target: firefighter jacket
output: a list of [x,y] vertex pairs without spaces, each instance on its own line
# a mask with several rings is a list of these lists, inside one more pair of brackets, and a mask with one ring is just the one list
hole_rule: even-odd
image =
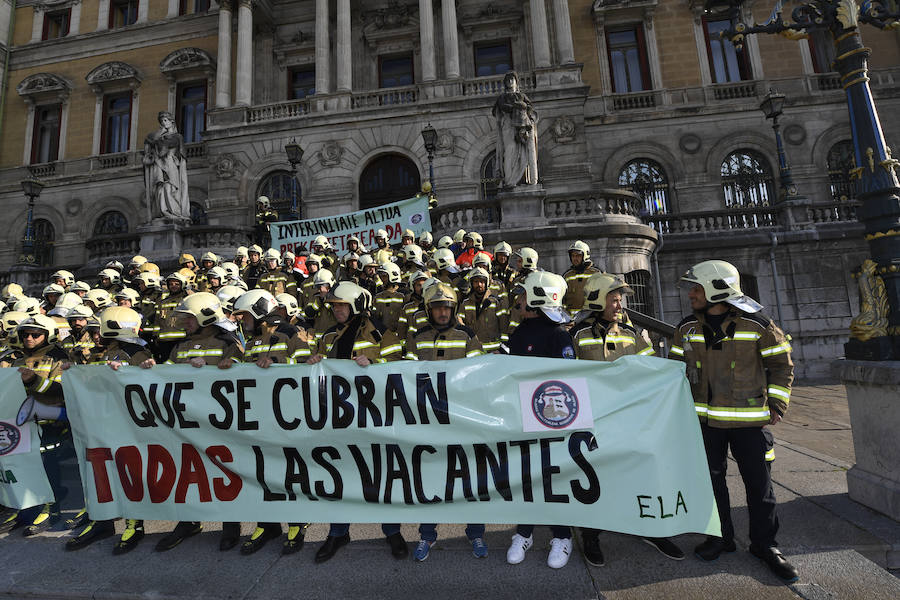
[[269,292],[274,296],[283,293],[287,293],[296,297],[297,290],[296,283],[292,277],[288,277],[279,267],[275,269],[268,270],[260,277],[256,285],[256,288],[265,290]]
[[74,332],[59,343],[59,346],[66,352],[69,361],[75,364],[88,364],[91,352],[95,345],[91,333],[85,328],[77,336]]
[[375,263],[379,264],[383,264],[391,261],[393,253],[392,249],[388,245],[384,248],[377,248],[371,251],[372,257]]
[[241,272],[241,277],[246,283],[249,289],[253,289],[257,287],[259,280],[267,271],[266,267],[260,261],[256,263],[249,263]]
[[175,309],[181,301],[187,297],[187,292],[183,290],[175,294],[167,294],[162,297],[156,307],[157,339],[160,342],[169,342],[184,339],[186,335],[184,331],[177,326],[177,317]]
[[152,355],[147,347],[140,344],[118,340],[112,340],[98,357],[99,361],[104,363],[108,361],[118,361],[133,366],[137,366],[146,360],[152,358]]
[[141,330],[142,335],[148,338],[151,338],[157,335],[159,328],[157,321],[157,306],[162,296],[162,292],[158,290],[147,291],[146,295],[142,295],[137,305],[133,308],[142,315],[143,319]]
[[0,353],[0,368],[11,367],[15,361],[24,355],[23,351],[17,348],[10,348],[5,346]]
[[504,289],[508,292],[512,287],[511,282],[516,278],[517,272],[507,264],[505,267],[499,267],[498,265],[494,265],[491,270],[492,285],[495,282],[502,282]]
[[[354,359],[359,356],[365,356],[373,363],[382,363],[400,359],[402,355],[402,345],[395,333],[381,327],[370,319],[364,316],[357,315],[344,324],[336,324],[327,330],[317,341],[317,353],[330,358]],[[344,336],[351,336],[351,339],[344,339]]]
[[235,362],[240,362],[244,351],[239,339],[236,334],[225,330],[215,325],[210,325],[200,329],[192,335],[185,338],[176,345],[172,350],[166,364],[188,363],[192,358],[203,358],[207,365],[215,365],[224,359],[230,359]]
[[317,342],[326,331],[337,323],[332,312],[330,303],[326,302],[319,296],[315,296],[311,303],[307,304],[303,311],[304,316],[308,322],[312,323],[311,329]]
[[254,362],[260,358],[267,357],[280,364],[295,364],[305,362],[311,354],[310,339],[305,330],[300,329],[279,318],[275,319],[268,318],[261,323],[258,331],[253,334],[246,342],[243,357],[243,362]]
[[197,274],[195,278],[194,286],[197,291],[202,292],[209,292],[209,284],[206,270],[200,270]]
[[493,295],[487,295],[478,299],[474,294],[470,294],[460,303],[458,311],[467,327],[473,330],[482,344],[485,352],[492,352],[499,349],[501,342],[508,341],[509,312],[505,301]]
[[583,291],[586,280],[592,275],[601,271],[593,266],[590,260],[584,262],[577,267],[570,267],[563,275],[567,285],[567,290],[563,298],[563,305],[570,313],[574,314],[581,310],[584,304],[584,293]]
[[619,322],[607,322],[598,313],[594,313],[574,327],[571,333],[574,341],[575,352],[578,359],[583,359],[601,361],[613,361],[622,356],[633,355],[654,355],[654,350],[632,325]]
[[314,284],[314,275],[310,275],[309,277],[299,284],[297,290],[298,290],[297,297],[301,309],[314,301],[317,290]]
[[684,360],[698,417],[712,428],[762,427],[770,421],[770,409],[783,416],[788,407],[793,376],[790,341],[773,321],[764,315],[748,313],[732,308],[723,321],[720,330],[714,332],[703,313],[696,312],[682,320],[677,327],[669,358]]
[[403,309],[404,294],[399,292],[395,284],[375,295],[374,300],[374,316],[384,324],[387,329],[397,332],[399,327],[399,322]]
[[61,386],[62,362],[69,360],[64,350],[54,343],[49,343],[31,352],[24,350],[12,363],[11,367],[25,367],[32,370],[35,374],[34,380],[24,385],[27,392],[37,401],[50,406],[60,406],[64,405],[63,391]]
[[414,331],[418,328],[415,324],[415,314],[419,311],[424,311],[423,299],[418,294],[410,294],[407,300],[403,305],[398,321],[397,333],[401,340],[405,340],[410,330]]
[[475,332],[467,326],[458,323],[454,314],[448,326],[440,327],[427,320],[424,326],[409,334],[406,345],[407,349],[405,358],[409,360],[451,360],[471,357],[485,354],[481,343]]

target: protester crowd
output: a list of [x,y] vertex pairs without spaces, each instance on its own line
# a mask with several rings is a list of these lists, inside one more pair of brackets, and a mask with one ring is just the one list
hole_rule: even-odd
[[[41,426],[44,465],[57,501],[29,510],[6,509],[0,517],[0,534],[20,528],[27,537],[45,530],[60,520],[60,449],[71,444],[61,382],[69,365],[141,366],[176,363],[225,368],[244,361],[265,369],[274,363],[311,364],[330,359],[350,359],[362,366],[396,360],[454,360],[490,353],[607,361],[628,355],[654,355],[649,338],[631,323],[623,309],[631,290],[619,276],[602,272],[592,264],[589,245],[577,240],[567,248],[571,266],[561,275],[540,269],[540,255],[531,247],[513,248],[502,240],[487,248],[479,232],[459,230],[452,238],[404,231],[400,245],[390,246],[387,231],[378,229],[372,249],[351,236],[341,257],[322,235],[300,256],[257,245],[237,248],[232,256],[180,254],[177,269],[167,273],[140,255],[123,264],[112,260],[88,283],[63,270],[54,272],[38,298],[27,297],[15,282],[3,287],[0,367],[18,367],[31,401],[22,409]],[[735,550],[725,474],[728,447],[739,463],[749,496],[751,550],[785,580],[796,580],[797,572],[778,551],[775,536],[778,526],[767,458],[774,456],[767,424],[778,421],[787,408],[793,374],[789,342],[778,327],[758,312],[761,307],[741,292],[736,268],[722,261],[706,261],[691,268],[682,279],[693,311],[677,328],[669,358],[685,361],[709,461],[710,473],[723,527],[722,536],[708,537],[694,552],[705,561]],[[252,535],[241,541],[239,523],[224,523],[218,549],[252,554],[279,537],[283,554],[300,551],[308,523],[295,522],[284,531],[280,523],[258,523]],[[65,548],[75,550],[116,534],[113,521],[94,521],[84,509],[64,524],[75,531]],[[547,563],[555,569],[565,566],[573,550],[571,527],[555,526]],[[348,524],[332,524],[325,542],[316,551],[315,562],[329,560],[350,540]],[[520,524],[506,553],[509,564],[521,563],[533,543],[533,524]],[[112,548],[116,555],[134,550],[144,536],[143,521],[126,518],[124,532]],[[168,550],[202,529],[200,522],[181,522],[155,545],[158,551]],[[604,565],[599,530],[582,529],[582,554],[591,565]],[[437,540],[437,524],[422,524],[412,557],[419,562],[428,558]],[[382,525],[393,556],[404,559],[409,553],[398,523]],[[487,557],[483,523],[465,528],[475,557]],[[669,558],[681,561],[685,554],[668,538],[642,538]]]

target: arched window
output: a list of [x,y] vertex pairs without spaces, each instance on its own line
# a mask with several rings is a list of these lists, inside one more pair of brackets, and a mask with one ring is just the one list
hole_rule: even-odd
[[34,235],[34,247],[36,264],[42,266],[51,266],[53,263],[53,253],[55,237],[55,230],[51,222],[45,219],[37,219],[33,221]]
[[774,197],[772,172],[765,158],[760,154],[752,150],[738,150],[729,155],[723,162],[721,168],[722,185],[724,194],[725,206],[731,208],[761,206],[769,206]]
[[648,215],[670,212],[668,179],[664,170],[660,164],[650,159],[638,158],[627,163],[622,169],[619,175],[618,182],[619,187],[631,190],[644,200],[644,209]]
[[827,167],[829,176],[832,199],[837,202],[843,202],[854,199],[854,193],[850,177],[850,171],[855,168],[854,148],[851,140],[843,140],[833,145],[827,155]]
[[203,206],[197,202],[190,202],[190,210],[191,224],[194,226],[203,226],[208,225],[208,216]]
[[491,201],[495,200],[500,186],[501,180],[496,168],[496,153],[493,151],[487,155],[482,164],[480,172],[480,193],[482,201]]
[[653,317],[655,313],[653,302],[653,297],[651,289],[651,276],[649,272],[645,270],[636,270],[625,274],[624,279],[634,293],[627,297],[627,306],[631,309]]
[[271,202],[272,210],[278,213],[279,218],[288,218],[292,211],[292,207],[296,206],[296,218],[300,218],[301,212],[300,204],[302,195],[300,185],[290,171],[281,170],[272,172],[265,177],[258,190],[257,196],[267,196]]
[[128,221],[124,214],[118,211],[107,211],[100,216],[95,223],[93,233],[93,237],[116,234],[127,233],[129,229]]
[[421,189],[420,175],[416,165],[410,160],[400,154],[388,154],[377,157],[364,169],[359,182],[360,209],[366,209],[410,198],[416,195]]

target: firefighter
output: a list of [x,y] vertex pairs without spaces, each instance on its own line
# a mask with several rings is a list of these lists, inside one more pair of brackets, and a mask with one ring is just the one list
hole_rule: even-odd
[[195,273],[198,269],[196,261],[193,255],[188,253],[181,253],[178,258],[179,268],[183,268],[188,269]]
[[[570,335],[563,326],[571,320],[562,305],[562,299],[566,291],[566,282],[560,275],[543,271],[533,271],[513,290],[516,300],[517,313],[521,316],[521,322],[511,334],[509,340],[509,353],[513,355],[571,359],[575,358],[574,344]],[[553,525],[551,529],[553,536],[547,562],[551,568],[562,568],[567,564],[572,550],[571,529],[567,526]],[[507,563],[518,564],[524,560],[526,551],[532,547],[534,525],[519,524],[507,553]]]
[[490,275],[487,270],[478,267],[471,270],[468,275],[471,291],[460,304],[459,311],[465,325],[475,331],[486,352],[493,352],[499,350],[501,343],[508,342],[509,313],[506,301],[490,293]]
[[420,271],[416,271],[409,275],[409,292],[405,299],[403,306],[398,319],[397,333],[401,340],[405,340],[410,329],[415,330],[414,324],[414,316],[417,311],[424,309],[423,302],[423,288],[424,284],[429,278],[428,272]]
[[275,296],[278,304],[276,311],[281,318],[292,325],[299,327],[298,322],[301,312],[299,305],[295,297],[289,294],[283,293]]
[[210,291],[208,288],[208,277],[209,271],[218,265],[220,260],[218,256],[211,252],[205,252],[201,257],[199,270],[196,277],[196,287],[197,291]]
[[255,222],[255,243],[267,248],[271,243],[271,239],[269,229],[269,223],[273,222],[278,220],[278,213],[272,210],[270,199],[266,196],[259,196],[256,203]]
[[581,240],[577,240],[569,246],[568,251],[571,266],[563,275],[568,287],[563,303],[566,309],[573,315],[582,309],[584,302],[583,288],[587,279],[601,270],[594,267],[590,259],[590,247]]
[[254,244],[249,247],[248,251],[249,261],[242,271],[241,276],[251,290],[256,287],[260,277],[265,274],[267,269],[261,260],[263,252],[262,248],[258,245]]
[[130,287],[134,287],[134,280],[140,272],[140,267],[149,261],[146,257],[139,255],[134,255],[129,263],[128,267],[122,278],[124,284]]
[[50,312],[55,306],[60,297],[65,293],[65,289],[57,284],[49,284],[42,289],[42,309],[45,314]]
[[[336,323],[317,340],[316,354],[309,358],[308,364],[315,364],[324,359],[350,359],[363,368],[374,362],[386,362],[400,359],[403,347],[397,336],[370,319],[372,299],[366,290],[350,282],[340,282],[329,290],[325,300],[330,304]],[[349,524],[331,524],[327,538],[315,555],[315,561],[320,563],[331,559],[339,549],[350,541]],[[401,533],[399,524],[383,524],[382,529],[394,557],[400,559],[408,557],[408,549]]]
[[[240,362],[244,349],[235,333],[236,326],[224,316],[220,302],[216,296],[207,292],[198,292],[182,298],[173,311],[177,319],[176,328],[184,334],[172,347],[166,364],[186,363],[198,368],[209,365],[215,365],[225,369],[233,362]],[[179,522],[173,530],[156,544],[156,551],[167,551],[180,544],[183,540],[202,531],[201,522]],[[240,523],[224,523],[219,548],[225,551],[235,546],[239,541]],[[153,358],[148,358],[139,364],[141,368],[151,368],[158,362]]]
[[113,294],[121,289],[121,276],[116,270],[107,268],[102,270],[98,274],[98,283],[96,287]]
[[307,258],[305,264],[307,269],[308,277],[302,283],[298,285],[298,290],[297,297],[301,306],[305,306],[312,302],[317,291],[314,282],[315,276],[321,267],[321,258],[316,254],[310,254]]
[[391,261],[393,254],[393,252],[388,243],[389,239],[387,232],[383,228],[376,231],[375,237],[376,247],[372,252],[373,259],[379,264],[384,264]]
[[432,254],[435,249],[433,245],[434,240],[433,233],[426,231],[421,234],[418,241],[418,245],[422,248],[424,253],[429,256]]
[[214,266],[206,274],[206,291],[215,294],[221,287],[225,285],[229,278],[228,273],[222,266]]
[[[306,361],[311,354],[309,339],[305,331],[292,325],[277,313],[278,302],[272,294],[264,289],[250,290],[235,301],[233,313],[240,321],[242,331],[247,338],[242,361],[251,362],[262,368],[267,368],[276,363],[283,364],[298,364]],[[282,532],[280,523],[259,522],[253,533],[241,546],[241,554],[247,555],[252,554],[260,549],[270,540],[280,537]],[[282,554],[291,554],[298,551],[302,548],[308,523],[289,523],[287,536],[282,545]]]
[[240,246],[236,249],[233,262],[237,265],[239,269],[243,269],[249,263],[249,259],[248,248],[245,246]]
[[335,324],[333,314],[326,298],[329,292],[336,282],[332,273],[326,269],[320,269],[313,278],[316,291],[312,301],[305,306],[303,312],[307,325],[310,334],[314,335],[315,339],[319,340],[323,333]]
[[171,273],[165,280],[167,294],[162,295],[155,308],[156,343],[154,355],[156,359],[162,361],[168,357],[173,347],[179,343],[187,335],[179,326],[176,308],[189,294],[187,287],[187,278],[179,273]]
[[435,250],[433,257],[434,264],[436,270],[435,277],[442,281],[455,287],[456,282],[460,276],[460,270],[455,261],[452,251],[445,248],[440,248]]
[[[438,282],[427,290],[424,300],[427,313],[427,321],[425,325],[409,334],[406,345],[407,349],[405,357],[410,360],[451,360],[478,356],[483,354],[482,344],[473,330],[456,320],[457,296],[452,287],[445,283]],[[420,539],[414,551],[414,559],[420,562],[426,560],[437,539],[437,523],[421,523],[419,529]],[[472,545],[473,553],[476,558],[485,558],[489,550],[483,540],[485,529],[485,524],[467,524],[466,534]]]
[[465,234],[464,239],[465,249],[456,257],[456,264],[463,268],[471,268],[473,259],[476,255],[484,253],[490,257],[492,256],[483,249],[483,238],[478,232],[470,232]]
[[143,325],[141,331],[142,338],[149,342],[154,342],[158,330],[156,308],[162,294],[159,276],[151,272],[141,272],[135,279],[134,284],[140,296],[136,307],[132,307],[143,316]]
[[87,328],[88,322],[95,314],[86,306],[78,305],[71,309],[66,316],[70,330],[70,335],[59,344],[66,353],[69,361],[76,364],[88,364],[94,345],[94,341]]
[[360,271],[358,284],[367,290],[374,297],[380,291],[381,283],[377,275],[378,265],[374,260],[370,254],[363,254],[359,260]]
[[390,330],[398,333],[399,322],[403,309],[405,295],[399,290],[402,279],[402,274],[399,268],[393,263],[389,262],[381,265],[377,270],[383,285],[383,290],[374,296],[374,317]]
[[509,262],[512,251],[512,247],[507,243],[502,241],[494,246],[494,255],[491,270],[492,280],[502,283],[508,291],[511,287],[511,283],[517,275],[516,270],[512,268]]
[[274,296],[278,294],[285,293],[296,295],[296,283],[292,277],[288,277],[280,268],[280,262],[281,256],[279,251],[271,248],[263,254],[263,262],[266,268],[266,272],[259,278],[256,288],[265,290]]
[[319,255],[321,262],[321,268],[329,270],[335,275],[339,265],[338,258],[328,239],[323,235],[318,235],[313,241],[311,247],[313,253]]
[[790,342],[780,328],[768,317],[760,313],[762,306],[741,291],[738,269],[726,261],[710,260],[694,265],[681,277],[680,285],[686,288],[693,313],[682,320],[677,327],[670,356],[685,363],[705,445],[713,488],[722,527],[722,537],[710,536],[694,550],[702,560],[715,560],[723,552],[736,551],[726,478],[728,449],[736,461],[745,487],[749,512],[750,552],[767,564],[776,575],[788,582],[798,580],[798,571],[779,551],[775,537],[779,528],[774,491],[766,460],[767,444],[763,426],[780,422],[788,407],[793,374]]
[[[75,283],[75,277],[70,271],[64,270],[56,270],[50,277],[50,282],[59,285],[67,290],[71,285]],[[9,284],[13,286],[17,284]],[[21,287],[19,291],[21,292]]]

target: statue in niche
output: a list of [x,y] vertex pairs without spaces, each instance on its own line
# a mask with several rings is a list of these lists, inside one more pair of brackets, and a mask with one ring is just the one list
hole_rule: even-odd
[[519,88],[518,75],[511,70],[504,77],[504,90],[497,99],[492,110],[497,126],[496,161],[503,187],[512,188],[522,183],[530,185],[538,184],[537,157],[537,115],[530,100]]
[[178,133],[173,115],[166,111],[158,112],[159,130],[152,132],[145,137],[143,158],[145,189],[152,219],[160,218],[176,223],[190,223],[190,210],[184,138]]
[[853,275],[858,279],[860,308],[860,313],[852,319],[850,325],[851,337],[864,342],[876,337],[888,336],[888,318],[890,310],[885,285],[881,277],[876,273],[877,265],[874,261],[867,259],[862,264],[858,273]]

